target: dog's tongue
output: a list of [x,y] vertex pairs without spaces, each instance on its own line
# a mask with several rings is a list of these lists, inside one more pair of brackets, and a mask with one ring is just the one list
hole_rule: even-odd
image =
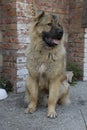
[[53,39],[53,43],[58,44],[59,44],[59,40],[55,39]]

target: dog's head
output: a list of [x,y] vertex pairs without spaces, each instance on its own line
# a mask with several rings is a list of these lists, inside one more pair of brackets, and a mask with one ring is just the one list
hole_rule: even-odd
[[46,14],[44,12],[40,13],[35,19],[34,17],[33,24],[33,30],[34,34],[39,36],[39,38],[40,38],[44,41],[43,44],[45,44],[50,47],[54,47],[60,44],[60,42],[63,36],[63,26],[62,28],[61,24],[58,19],[57,16],[48,14]]

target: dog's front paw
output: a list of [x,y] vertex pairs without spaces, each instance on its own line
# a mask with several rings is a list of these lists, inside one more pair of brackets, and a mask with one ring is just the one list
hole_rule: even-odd
[[47,116],[50,118],[56,118],[57,116],[57,114],[55,110],[53,111],[49,111]]
[[36,107],[34,105],[30,104],[27,108],[26,110],[25,108],[25,112],[26,114],[29,113],[33,113],[36,109]]

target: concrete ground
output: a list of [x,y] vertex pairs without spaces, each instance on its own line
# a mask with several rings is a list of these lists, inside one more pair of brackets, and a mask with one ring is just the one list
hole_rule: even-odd
[[75,86],[71,87],[70,88],[71,100],[71,104],[68,106],[57,106],[56,111],[57,109],[58,117],[55,119],[51,119],[47,118],[46,113],[47,115],[47,107],[46,107],[39,105],[36,112],[32,114],[24,114],[24,110],[25,110],[23,103],[24,93],[18,94],[9,94],[9,96],[7,99],[0,101],[0,130],[87,130],[87,82],[78,82]]

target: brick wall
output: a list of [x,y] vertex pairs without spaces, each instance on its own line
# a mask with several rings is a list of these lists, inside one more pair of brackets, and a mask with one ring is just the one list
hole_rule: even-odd
[[69,5],[69,35],[68,48],[67,53],[68,51],[68,62],[76,62],[79,66],[82,70],[83,69],[83,65],[84,53],[84,28],[82,28],[82,19],[83,5],[83,1],[85,0],[70,0]]
[[1,26],[1,17],[2,19],[1,12],[1,6],[0,8],[0,76],[1,78],[2,69],[3,59],[1,46],[2,46],[3,39],[2,35]]
[[[0,3],[0,39],[0,65],[1,63],[0,70],[0,76],[2,76],[6,78],[12,82],[15,89],[16,90],[19,92],[24,91],[25,81],[26,76],[28,72],[26,69],[26,62],[25,51],[27,44],[28,43],[29,43],[29,26],[30,19],[29,6],[30,2],[25,0],[1,0]],[[2,64],[2,55],[3,57],[3,67],[1,70]]]
[[27,45],[27,43],[28,45],[30,41],[29,34],[30,22],[31,18],[30,9],[30,1],[25,1],[27,0],[21,1],[23,0],[17,0],[16,5],[17,21],[17,31],[18,41],[19,47],[17,51],[17,61],[16,59],[17,63],[16,61],[17,65],[17,82],[16,86],[17,88],[17,92],[21,92],[25,90],[25,82],[28,72],[27,67],[26,69],[26,64],[27,60],[25,56],[25,52]]
[[[2,32],[0,30],[0,78],[1,76],[3,63],[3,59],[1,46],[2,44],[1,45],[2,41]],[[1,20],[1,16],[0,18]]]
[[1,40],[0,45],[1,49],[0,47],[3,57],[3,75],[1,75],[7,78],[12,82],[15,87],[16,84],[16,52],[18,44],[16,43],[18,43],[17,39],[17,35],[16,31],[17,33],[16,29],[17,31],[16,20],[16,7],[15,0],[0,0],[0,27],[2,38],[2,42]]
[[[13,84],[15,89],[19,92],[20,92],[24,91],[25,87],[25,80],[27,76],[28,72],[26,65],[27,60],[25,56],[25,52],[27,45],[30,41],[29,35],[29,31],[31,18],[31,0],[0,0],[0,47],[1,58],[3,54],[3,76],[9,79]],[[83,59],[84,55],[83,51],[84,47],[83,41],[84,35],[84,29],[81,27],[82,13],[83,0],[47,0],[35,0],[35,8],[37,12],[43,10],[49,13],[58,14],[59,14],[62,19],[62,22],[65,29],[65,31],[69,33],[69,42],[67,43],[65,43],[67,49],[68,59],[69,62],[77,62],[80,66],[81,68],[83,65]]]

